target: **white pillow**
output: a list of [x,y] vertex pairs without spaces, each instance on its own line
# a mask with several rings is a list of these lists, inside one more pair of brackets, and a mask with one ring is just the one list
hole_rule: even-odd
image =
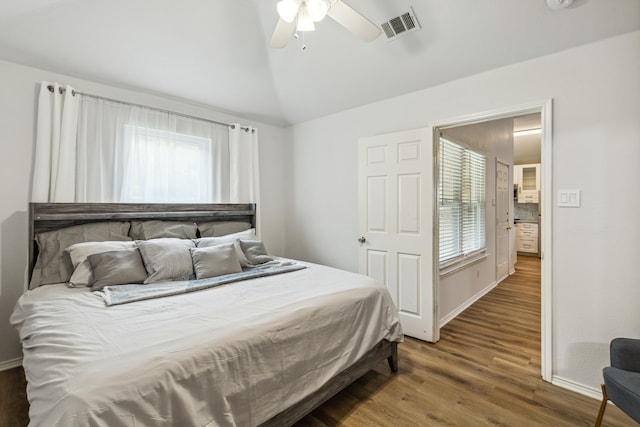
[[226,243],[240,239],[247,240],[252,239],[256,237],[255,229],[254,228],[242,231],[217,237],[203,237],[194,240],[197,247],[207,247],[221,244]]
[[102,242],[84,242],[74,244],[64,249],[70,256],[74,270],[69,281],[70,285],[75,287],[90,286],[92,276],[91,267],[87,258],[91,255],[111,251],[135,248],[136,244],[132,241],[106,241]]

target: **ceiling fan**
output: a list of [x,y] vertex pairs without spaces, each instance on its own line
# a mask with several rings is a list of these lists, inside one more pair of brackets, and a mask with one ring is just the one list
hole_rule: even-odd
[[318,22],[328,16],[364,41],[369,42],[378,37],[381,32],[379,27],[341,0],[280,0],[277,5],[279,20],[270,39],[269,46],[273,48],[284,48],[294,32],[315,31],[314,22]]

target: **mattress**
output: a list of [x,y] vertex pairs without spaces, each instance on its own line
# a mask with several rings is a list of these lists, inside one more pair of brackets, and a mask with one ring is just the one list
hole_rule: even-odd
[[368,277],[315,264],[303,263],[308,268],[279,275],[247,280],[196,292],[108,307],[102,298],[84,288],[68,288],[63,284],[42,286],[26,293],[20,298],[10,319],[22,339],[30,412],[30,426],[241,426],[258,425],[311,394],[334,376],[350,366],[381,340],[402,341],[402,332],[395,307],[386,289]]

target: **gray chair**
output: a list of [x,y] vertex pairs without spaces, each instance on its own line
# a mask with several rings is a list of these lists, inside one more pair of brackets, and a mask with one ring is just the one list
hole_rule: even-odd
[[616,338],[610,342],[610,360],[611,366],[603,369],[604,384],[602,384],[602,390],[603,398],[595,426],[600,427],[608,400],[611,400],[614,404],[638,423],[640,423],[640,339]]

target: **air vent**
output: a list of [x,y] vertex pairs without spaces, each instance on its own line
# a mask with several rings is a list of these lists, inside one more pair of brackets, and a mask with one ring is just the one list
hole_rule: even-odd
[[388,41],[393,40],[402,35],[419,30],[420,26],[412,8],[408,11],[381,24],[381,26],[386,36]]

